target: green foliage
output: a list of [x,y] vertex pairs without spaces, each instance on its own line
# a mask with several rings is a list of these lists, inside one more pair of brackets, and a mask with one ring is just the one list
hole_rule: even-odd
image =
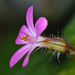
[[[70,45],[75,46],[75,16],[73,16],[71,20],[67,25],[62,32],[63,39],[64,37],[68,42]],[[75,75],[75,67],[71,67],[71,69],[69,68],[70,69],[65,69],[64,71],[64,69],[57,74],[58,75]],[[75,63],[72,62],[75,62],[75,58],[74,56],[70,63],[70,65],[66,64],[66,65],[70,67],[71,66],[75,65]]]
[[57,75],[75,75],[75,67],[74,69],[64,70]]
[[63,39],[64,37],[68,42],[69,43],[72,45],[75,45],[75,16],[73,16],[71,20],[70,22],[69,20],[69,22],[62,32]]

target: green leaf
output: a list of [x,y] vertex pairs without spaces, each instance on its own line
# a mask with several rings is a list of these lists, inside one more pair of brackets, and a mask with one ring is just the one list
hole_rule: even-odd
[[63,39],[64,37],[68,42],[69,44],[74,45],[75,45],[75,15],[74,15],[71,20],[67,25],[62,32]]
[[58,75],[75,75],[75,68],[72,68],[74,69],[64,70],[57,74]]

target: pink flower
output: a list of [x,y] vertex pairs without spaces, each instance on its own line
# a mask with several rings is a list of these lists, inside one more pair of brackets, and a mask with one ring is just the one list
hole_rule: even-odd
[[15,43],[19,45],[20,44],[27,44],[25,45],[17,51],[16,51],[12,57],[11,56],[10,64],[10,68],[11,68],[25,55],[28,51],[28,53],[22,65],[23,67],[27,65],[29,61],[29,57],[31,53],[36,47],[40,46],[40,44],[37,44],[41,41],[45,39],[44,38],[38,35],[42,35],[40,34],[46,29],[48,22],[46,18],[45,17],[41,17],[36,21],[35,26],[34,28],[33,19],[33,5],[30,7],[29,8],[27,11],[26,17],[27,25],[28,26],[27,28],[24,24],[21,28],[19,34],[15,42]]

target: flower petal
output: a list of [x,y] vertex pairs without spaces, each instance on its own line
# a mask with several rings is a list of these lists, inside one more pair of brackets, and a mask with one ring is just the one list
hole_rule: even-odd
[[15,42],[17,44],[25,44],[29,42],[25,42],[25,41],[21,39],[21,37],[27,35],[31,35],[30,31],[28,29],[25,25],[23,25],[20,30],[19,34]]
[[23,57],[29,50],[31,46],[31,44],[28,44],[24,46],[14,53],[15,54],[11,57],[10,64],[10,68],[11,68]]
[[36,33],[35,35],[35,30],[33,22],[33,5],[30,7],[29,8],[27,11],[26,17],[27,25],[29,29],[32,34],[32,36],[33,34],[35,38]]
[[28,63],[29,61],[29,57],[31,53],[35,48],[36,47],[36,43],[33,43],[25,59],[22,65],[24,68]]
[[38,37],[46,28],[48,24],[48,23],[47,19],[45,17],[41,17],[36,21],[35,26],[35,28],[37,35],[36,37]]

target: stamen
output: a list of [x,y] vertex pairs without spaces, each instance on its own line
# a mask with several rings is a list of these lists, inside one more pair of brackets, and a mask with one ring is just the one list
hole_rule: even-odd
[[25,36],[28,37],[28,35]]
[[21,39],[24,40],[24,36],[22,36]]
[[27,41],[28,41],[28,35],[24,36],[26,37],[22,36],[21,38],[22,40]]
[[27,39],[25,36],[24,41],[28,41],[28,37]]

